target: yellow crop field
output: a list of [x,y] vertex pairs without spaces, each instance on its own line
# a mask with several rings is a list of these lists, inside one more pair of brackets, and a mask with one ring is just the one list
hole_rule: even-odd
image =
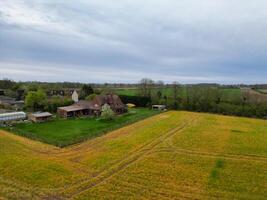
[[75,145],[64,148],[60,148],[27,139],[4,131],[0,131],[0,199],[127,199],[267,199],[267,121],[262,120],[186,112],[170,111],[152,117],[109,133],[103,136]]

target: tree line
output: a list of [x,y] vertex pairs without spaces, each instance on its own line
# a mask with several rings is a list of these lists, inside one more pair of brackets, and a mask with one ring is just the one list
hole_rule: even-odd
[[70,96],[63,96],[57,95],[51,96],[47,95],[47,91],[54,89],[74,88],[79,89],[80,99],[85,99],[89,100],[93,99],[96,94],[116,93],[116,88],[121,87],[136,88],[137,92],[135,96],[129,95],[119,95],[124,103],[133,103],[141,107],[149,107],[153,104],[162,104],[166,105],[171,109],[216,113],[220,114],[262,118],[266,118],[267,114],[267,104],[266,95],[262,99],[260,93],[250,92],[255,90],[243,90],[239,94],[229,98],[225,98],[224,89],[232,89],[240,92],[240,87],[245,88],[256,88],[266,87],[266,85],[257,85],[252,87],[245,85],[230,85],[206,84],[184,85],[174,82],[170,84],[166,84],[162,81],[155,81],[145,78],[135,84],[92,84],[70,83],[66,82],[60,83],[21,82],[16,82],[6,79],[0,81],[0,89],[4,89],[7,96],[13,97],[19,100],[25,100],[25,109],[31,111],[46,110],[52,112],[56,112],[57,107],[69,105],[73,103]]
[[[140,96],[144,97],[148,97],[151,99],[146,103],[157,104],[164,104],[173,109],[201,112],[218,113],[216,114],[232,115],[249,117],[266,118],[267,116],[267,103],[266,96],[260,96],[260,94],[255,95],[255,92],[247,92],[247,90],[242,90],[238,87],[231,86],[227,88],[226,86],[221,86],[212,84],[208,85],[198,84],[200,85],[182,85],[177,82],[174,82],[167,87],[163,82],[155,82],[150,79],[142,79],[139,84],[138,91]],[[235,89],[237,93],[240,92],[240,95],[234,95],[226,100],[224,89]],[[254,91],[249,89],[248,91]]]

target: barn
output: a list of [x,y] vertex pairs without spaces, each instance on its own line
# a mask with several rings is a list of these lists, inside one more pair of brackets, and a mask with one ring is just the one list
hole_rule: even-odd
[[50,120],[52,118],[52,114],[48,112],[35,112],[37,113],[32,113],[28,115],[29,120],[33,121],[34,122],[44,122]]
[[97,105],[93,105],[92,102],[83,100],[77,102],[72,105],[64,107],[59,107],[57,110],[58,115],[63,118],[77,117],[91,115],[96,115],[100,114],[100,112],[101,108]]
[[126,112],[127,112],[127,106],[123,104],[118,95],[115,95],[112,94],[108,95],[97,95],[93,100],[89,101],[81,100],[77,102],[72,105],[64,107],[59,107],[57,110],[58,115],[63,118],[77,117],[82,116],[99,116],[101,113],[101,109],[104,104],[108,104],[111,108],[116,114],[120,114]]

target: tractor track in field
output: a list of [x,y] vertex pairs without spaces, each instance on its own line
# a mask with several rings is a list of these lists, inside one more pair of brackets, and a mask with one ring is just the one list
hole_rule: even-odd
[[[129,158],[129,155],[134,155],[139,152],[146,150],[147,147],[156,140],[159,139],[165,135],[166,135],[165,133],[164,135],[158,136],[158,137],[143,144],[139,147],[131,151],[126,155],[119,159],[115,161],[110,163],[110,165],[97,172],[92,175],[85,176],[85,177],[74,182],[68,185],[63,186],[56,189],[54,190],[60,191],[64,190],[69,187],[74,186],[83,182],[87,182],[89,178],[90,179],[93,179],[110,169],[110,166],[114,166],[119,163]],[[189,123],[193,121],[192,120],[188,120],[188,122],[183,122],[182,125],[179,126],[172,129],[166,132],[168,133],[171,131],[178,129],[185,124],[191,124]],[[69,159],[70,162],[78,164],[79,166],[83,166],[86,167],[85,165],[80,163],[79,161],[74,161],[73,159]],[[97,141],[98,142],[94,142],[94,144],[99,142]],[[88,148],[88,145],[87,146]]]
[[172,129],[165,134],[160,136],[149,142],[145,144],[136,151],[130,154],[129,154],[119,161],[106,169],[103,170],[94,176],[89,178],[89,177],[76,183],[58,190],[53,194],[46,196],[45,199],[50,199],[51,196],[54,199],[67,199],[71,198],[91,189],[92,188],[100,184],[116,174],[127,167],[134,163],[146,155],[147,155],[156,148],[156,147],[167,139],[179,132],[190,126],[190,124],[191,124],[199,118],[196,117],[190,120],[189,120],[178,127]]
[[[199,188],[192,186],[187,186],[183,185],[183,186],[178,185],[173,189],[168,188],[167,186],[163,185],[163,187],[157,187],[152,189],[148,189],[149,193],[152,197],[153,200],[153,195],[159,199],[172,199],[170,200],[177,199],[215,199],[213,200],[218,199],[217,195],[210,194],[207,192],[203,191],[203,188]],[[125,191],[131,191],[134,187],[135,191],[142,189],[140,190],[146,190],[146,187],[141,184],[136,185],[132,185],[124,184],[122,180],[118,181],[118,183],[121,188],[121,182],[122,184],[122,190]],[[227,200],[230,198],[223,197],[221,194],[219,200]],[[134,192],[131,193],[135,194]]]
[[[6,185],[33,195],[36,199],[59,200],[71,199],[76,197],[103,183],[119,173],[139,160],[147,156],[157,153],[173,153],[182,155],[197,156],[212,158],[219,158],[242,161],[254,161],[267,163],[267,156],[221,153],[213,153],[201,151],[178,148],[172,144],[171,139],[177,134],[183,131],[184,129],[189,128],[196,122],[198,122],[198,117],[193,117],[192,119],[186,120],[174,128],[170,129],[161,135],[141,145],[137,148],[109,165],[96,173],[92,175],[86,175],[82,178],[65,186],[54,189],[44,188],[36,191],[32,188],[27,188],[24,184],[24,186],[19,183],[6,182]],[[44,154],[50,157],[59,158],[66,156],[73,155],[80,152],[87,153],[91,151],[91,145],[102,143],[98,139],[96,141],[84,144],[83,143],[72,146],[66,149],[55,148],[51,149],[45,149],[39,150],[34,147],[28,149],[33,151],[37,154]],[[181,189],[177,189],[173,195],[177,194],[177,198],[174,199],[202,199],[203,197],[211,199],[218,199],[218,196],[214,195],[210,195],[206,193],[202,193],[201,191],[195,191],[194,195],[189,191],[184,191]],[[153,191],[156,196],[159,195],[166,199],[173,199],[171,194],[168,197],[168,187],[161,192]],[[83,163],[69,159],[68,162],[74,163],[78,166]],[[0,178],[0,183],[5,184],[5,180]],[[221,198],[221,195],[219,199],[228,199],[226,198]],[[197,193],[197,197],[193,196]],[[64,161],[63,157],[62,161]]]
[[174,147],[165,147],[167,148],[162,148],[155,150],[152,152],[150,152],[150,154],[159,153],[174,153],[186,155],[198,156],[216,158],[221,158],[234,160],[243,161],[241,160],[247,161],[266,162],[267,164],[267,157],[265,156],[253,155],[235,154],[216,153],[205,152],[194,150],[183,149]]
[[[45,189],[41,189],[37,190],[37,189],[28,185],[28,186],[24,184],[17,182],[16,182],[12,180],[7,180],[1,177],[0,178],[0,184],[3,184],[8,187],[16,190],[25,192],[27,194],[31,195],[31,198],[34,199],[42,199],[42,194],[46,194],[50,192],[50,191]],[[1,200],[1,196],[0,198]]]
[[[86,177],[68,185],[54,189],[48,188],[42,188],[41,190],[32,192],[31,193],[35,198],[42,199],[62,199],[59,194],[64,193],[64,190],[74,187],[79,184],[89,182],[92,180],[98,179],[102,180],[101,175],[110,170],[111,174],[115,174],[115,168],[119,171],[135,161],[139,159],[135,156],[139,151],[142,155],[143,153],[141,152],[151,150],[148,147],[156,141],[159,140],[173,132],[181,130],[193,120],[188,120],[187,122],[183,122],[180,126],[172,129],[167,132],[167,134],[162,135],[142,145],[138,148],[128,154],[118,161],[111,164],[112,167],[107,167],[99,172],[98,172],[92,176],[92,175]],[[34,152],[38,155],[39,154],[43,154],[48,157],[53,156],[61,156],[64,154],[66,154],[78,152],[83,149],[88,149],[88,146],[98,143],[102,141],[96,141],[92,143],[85,144],[81,143],[82,144],[75,145],[65,150],[57,147],[52,146],[54,149],[49,149],[39,150],[33,147],[24,144],[26,139],[26,144],[29,143],[28,139],[21,138],[21,136],[13,135],[8,134],[8,133],[4,131],[1,133],[8,136],[12,136],[12,138],[22,142],[21,145],[26,149],[30,150]],[[12,183],[12,187],[22,191],[29,192],[29,188],[26,188],[20,184]],[[114,167],[118,163],[123,163],[120,167]],[[124,162],[129,159],[129,155],[132,159],[131,158],[128,162]],[[93,186],[98,185],[93,183],[90,188]],[[72,162],[74,163],[81,164],[78,162]]]

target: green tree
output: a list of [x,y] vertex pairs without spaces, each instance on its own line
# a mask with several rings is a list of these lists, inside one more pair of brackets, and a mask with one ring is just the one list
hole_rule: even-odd
[[113,111],[108,104],[104,104],[101,109],[101,118],[106,120],[110,120],[114,119],[115,115]]
[[92,94],[88,95],[85,99],[85,100],[90,101],[94,99],[97,95],[95,94]]
[[90,86],[92,85],[85,84],[82,86],[81,93],[81,98],[84,99],[88,96],[94,93],[94,91],[92,87]]
[[32,91],[28,92],[28,93],[25,100],[25,105],[28,109],[33,111],[42,110],[46,109],[47,105],[47,97],[45,93],[41,90],[36,90],[38,91]]

